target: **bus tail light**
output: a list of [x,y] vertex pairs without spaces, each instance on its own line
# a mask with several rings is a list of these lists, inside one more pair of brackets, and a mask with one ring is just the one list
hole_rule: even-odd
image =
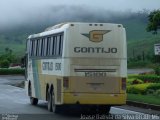
[[122,90],[126,90],[126,78],[122,78]]
[[63,87],[65,88],[69,88],[69,78],[68,77],[64,77],[63,80]]

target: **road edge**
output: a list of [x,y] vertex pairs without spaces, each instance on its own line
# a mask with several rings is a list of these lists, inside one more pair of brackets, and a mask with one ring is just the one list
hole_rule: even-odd
[[160,105],[157,105],[145,103],[135,101],[131,101],[127,100],[126,103],[127,105],[137,107],[149,109],[156,110],[160,111]]

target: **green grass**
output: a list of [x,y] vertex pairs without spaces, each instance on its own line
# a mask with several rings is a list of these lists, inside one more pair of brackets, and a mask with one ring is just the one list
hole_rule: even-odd
[[0,68],[0,75],[24,75],[25,74],[25,70],[23,69],[15,68],[17,69],[12,69],[4,68]]
[[127,100],[139,102],[147,103],[151,104],[160,105],[160,97],[151,95],[147,95],[133,94],[127,94]]

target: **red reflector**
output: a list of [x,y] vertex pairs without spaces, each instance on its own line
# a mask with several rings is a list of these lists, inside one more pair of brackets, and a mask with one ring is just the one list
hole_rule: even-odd
[[126,90],[126,78],[122,78],[122,90]]

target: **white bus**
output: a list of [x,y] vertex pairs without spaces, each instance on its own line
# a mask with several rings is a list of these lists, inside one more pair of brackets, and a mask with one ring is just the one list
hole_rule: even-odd
[[126,44],[126,35],[125,30],[121,24],[101,23],[78,23],[75,22],[71,23],[62,23],[46,29],[45,31],[37,34],[29,35],[27,42],[26,56],[27,60],[26,69],[26,86],[27,92],[30,97],[31,104],[36,105],[38,102],[38,100],[43,100],[48,101],[48,111],[58,112],[62,105],[73,105],[86,106],[89,108],[105,112],[109,112],[111,106],[118,105],[122,105],[126,103],[126,87],[127,67]]

